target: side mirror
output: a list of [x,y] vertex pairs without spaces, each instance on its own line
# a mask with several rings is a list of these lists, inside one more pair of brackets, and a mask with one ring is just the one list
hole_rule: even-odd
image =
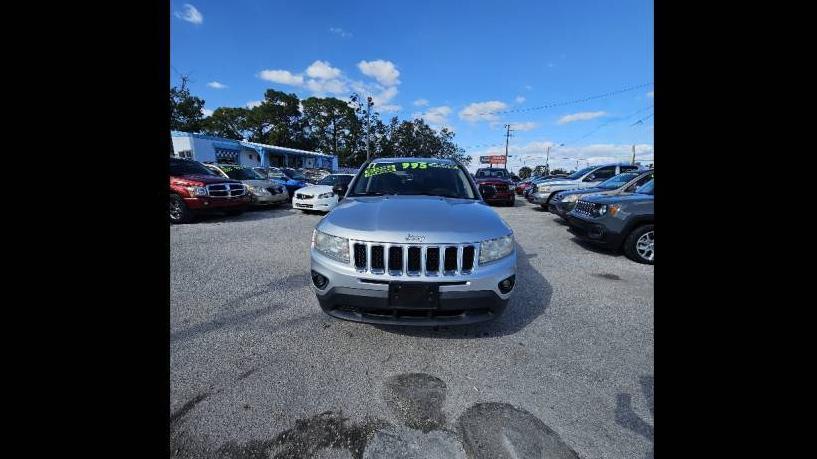
[[332,191],[338,195],[338,199],[342,199],[344,195],[345,195],[348,188],[348,185],[343,185],[339,184],[334,186],[333,185]]

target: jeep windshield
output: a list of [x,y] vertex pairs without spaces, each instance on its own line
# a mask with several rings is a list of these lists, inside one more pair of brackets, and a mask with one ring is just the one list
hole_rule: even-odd
[[217,175],[199,162],[188,160],[170,160],[169,174],[172,176],[197,175]]
[[466,173],[456,164],[449,162],[422,160],[424,161],[380,161],[371,163],[367,168],[360,173],[349,196],[408,195],[424,195],[466,199],[477,199],[477,194],[473,188]]
[[598,188],[607,189],[611,190],[619,188],[640,175],[640,173],[636,172],[626,172],[615,176],[597,185]]

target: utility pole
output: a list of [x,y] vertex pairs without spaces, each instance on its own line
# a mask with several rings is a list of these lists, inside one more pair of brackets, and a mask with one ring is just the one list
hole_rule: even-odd
[[631,164],[634,165],[635,163],[635,143],[632,147],[632,159]]
[[505,168],[507,169],[508,147],[509,149],[509,139],[513,130],[512,131],[510,123],[505,125],[507,131],[506,134],[506,145],[504,161]]
[[371,157],[370,133],[370,112],[373,105],[372,97],[368,95],[367,100],[367,113],[366,115],[367,125],[366,141],[367,145],[367,161],[369,161]]
[[545,170],[546,170],[545,174],[548,175],[549,175],[549,153],[551,149],[551,147],[552,146],[548,145],[546,153],[546,159]]

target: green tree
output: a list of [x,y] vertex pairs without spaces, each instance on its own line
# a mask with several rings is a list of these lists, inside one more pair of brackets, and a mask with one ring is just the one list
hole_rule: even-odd
[[245,108],[239,108],[219,107],[214,111],[212,115],[204,120],[204,125],[203,130],[206,134],[238,140],[242,140],[245,136],[247,132],[247,119],[249,114],[249,110]]
[[359,151],[359,138],[361,134],[360,122],[353,107],[344,101],[333,97],[325,98],[311,97],[303,101],[303,116],[305,132],[317,150],[321,152],[338,155],[339,162],[346,163]]
[[519,178],[524,180],[531,176],[532,170],[530,167],[524,166],[519,169],[518,174]]
[[170,129],[175,130],[189,132],[201,132],[203,125],[204,115],[202,111],[205,104],[204,100],[198,97],[192,96],[187,86],[189,81],[189,77],[182,75],[180,87],[175,86],[170,89]]
[[285,147],[293,147],[297,144],[298,132],[302,127],[300,122],[301,114],[299,108],[299,98],[294,94],[288,94],[268,88],[261,104],[250,109],[247,114],[245,128],[249,136],[250,141]]

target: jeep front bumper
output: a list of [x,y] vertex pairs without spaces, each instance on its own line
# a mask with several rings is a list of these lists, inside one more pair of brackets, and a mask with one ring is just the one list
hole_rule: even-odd
[[[413,325],[429,326],[478,323],[496,318],[504,312],[515,285],[506,294],[500,290],[499,283],[513,276],[515,284],[516,264],[516,251],[501,259],[475,268],[470,274],[434,276],[414,276],[379,274],[357,271],[354,266],[335,261],[311,249],[311,270],[327,279],[320,290],[313,281],[312,286],[322,310],[331,316],[346,320],[378,324]],[[436,284],[439,292],[438,302],[432,308],[422,304],[396,307],[391,304],[389,289],[390,283],[411,283]]]

